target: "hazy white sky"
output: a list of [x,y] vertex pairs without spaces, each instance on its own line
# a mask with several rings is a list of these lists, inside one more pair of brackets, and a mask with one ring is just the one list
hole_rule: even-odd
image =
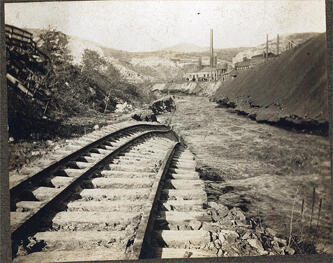
[[129,51],[145,51],[156,50],[184,42],[191,43],[201,46],[209,46],[209,29],[214,28],[214,47],[219,48],[246,46],[253,46],[264,42],[266,32],[271,39],[278,33],[282,34],[300,32],[326,32],[325,11],[325,0],[278,0],[253,0],[247,1],[221,0],[219,1],[108,1],[86,2],[67,2],[15,3],[5,4],[5,22],[19,27],[40,28],[46,28],[50,25],[65,33],[100,43],[106,46]]

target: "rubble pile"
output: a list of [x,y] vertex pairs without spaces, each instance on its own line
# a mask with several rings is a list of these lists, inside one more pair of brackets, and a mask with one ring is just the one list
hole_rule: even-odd
[[237,207],[234,207],[230,209],[226,206],[215,202],[208,202],[207,212],[211,217],[212,222],[203,222],[202,229],[210,232],[211,236],[211,243],[205,244],[204,248],[209,249],[216,249],[217,256],[238,256],[279,255],[292,255],[296,252],[292,247],[288,246],[287,240],[277,234],[277,232],[270,228],[265,228],[261,223],[251,219],[247,219],[241,209]]
[[176,108],[174,100],[172,96],[167,96],[153,102],[148,108],[149,109],[144,109],[135,111],[131,116],[134,119],[138,121],[150,121],[157,122],[157,117],[155,116],[165,112],[171,112]]
[[141,110],[138,110],[134,112],[130,117],[137,121],[149,121],[156,122],[157,120],[156,115],[149,109],[145,109]]
[[153,102],[149,108],[152,110],[154,114],[158,115],[165,112],[172,112],[176,107],[174,100],[172,96],[167,96]]
[[115,112],[118,113],[128,113],[132,111],[133,110],[133,106],[125,101],[125,102],[120,103],[116,104]]

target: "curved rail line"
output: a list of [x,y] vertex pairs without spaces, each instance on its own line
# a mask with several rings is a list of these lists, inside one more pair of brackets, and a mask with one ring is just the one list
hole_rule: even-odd
[[[11,220],[12,240],[15,242],[23,240],[37,229],[42,221],[41,219],[60,202],[70,196],[76,187],[81,184],[84,180],[101,167],[105,165],[132,145],[148,136],[166,134],[171,133],[165,126],[147,123],[127,126],[112,132],[105,130],[91,134],[80,140],[78,145],[70,145],[63,150],[58,152],[57,159],[50,163],[43,164],[39,167],[30,170],[26,169],[27,175],[23,176],[15,176],[11,177],[11,185],[10,189],[11,197]],[[32,171],[36,173],[28,174]]]
[[[12,219],[12,233],[14,262],[60,262],[82,260],[136,259],[154,257],[184,257],[184,249],[178,249],[184,243],[207,242],[207,232],[200,229],[205,218],[204,205],[207,201],[202,182],[195,170],[195,162],[192,154],[181,146],[176,134],[163,125],[147,123],[113,128],[112,133],[108,130],[81,138],[78,145],[69,145],[65,151],[60,151],[51,164],[34,169],[34,173],[28,175],[23,179],[15,178],[11,185]],[[205,256],[209,254],[197,249],[192,245],[187,247],[194,256]]]

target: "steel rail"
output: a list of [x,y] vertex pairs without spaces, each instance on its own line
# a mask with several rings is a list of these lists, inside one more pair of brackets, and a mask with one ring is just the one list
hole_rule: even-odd
[[36,182],[42,179],[42,177],[48,174],[54,173],[60,167],[70,161],[80,156],[84,152],[99,145],[104,141],[108,140],[115,136],[119,135],[122,133],[127,132],[133,129],[140,128],[148,128],[165,127],[166,130],[168,128],[163,125],[149,124],[137,124],[122,128],[107,135],[102,137],[91,143],[89,143],[81,148],[58,160],[51,162],[51,164],[46,167],[41,169],[40,171],[29,177],[25,180],[15,185],[10,188],[10,192],[11,198],[17,195],[23,189]]
[[166,154],[161,166],[157,174],[154,182],[148,199],[149,201],[143,213],[143,217],[142,217],[132,249],[132,255],[131,259],[135,259],[146,258],[150,255],[151,249],[151,234],[153,229],[154,215],[154,210],[160,197],[161,192],[162,188],[161,182],[163,181],[171,163],[175,152],[180,143],[179,141],[172,145]]
[[[83,171],[83,173],[72,181],[72,182],[58,193],[50,200],[44,203],[43,206],[33,213],[20,225],[12,232],[12,240],[15,241],[23,240],[28,234],[35,232],[37,227],[42,223],[40,219],[43,214],[48,214],[55,207],[60,203],[65,200],[70,196],[77,186],[78,186],[93,173],[105,166],[108,163],[119,154],[130,147],[131,145],[148,136],[155,135],[173,133],[169,130],[162,129],[164,130],[154,130],[145,132],[126,142],[119,146],[110,153],[87,170]],[[160,169],[158,175],[166,173]],[[167,164],[162,165],[164,168]]]

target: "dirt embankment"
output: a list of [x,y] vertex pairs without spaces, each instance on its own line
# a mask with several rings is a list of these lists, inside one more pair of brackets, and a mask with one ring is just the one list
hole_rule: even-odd
[[221,81],[211,82],[195,82],[189,81],[191,82],[169,83],[158,83],[152,86],[151,90],[154,92],[158,91],[161,93],[182,94],[189,95],[210,96],[214,95],[215,93],[221,85]]
[[225,81],[213,97],[213,100],[219,102],[222,106],[234,108],[234,111],[246,115],[260,122],[274,123],[283,126],[292,126],[302,129],[316,129],[327,134],[328,128],[328,102],[327,79],[327,57],[326,38],[324,33],[309,40],[295,48],[266,63],[249,70],[239,72],[236,79]]

